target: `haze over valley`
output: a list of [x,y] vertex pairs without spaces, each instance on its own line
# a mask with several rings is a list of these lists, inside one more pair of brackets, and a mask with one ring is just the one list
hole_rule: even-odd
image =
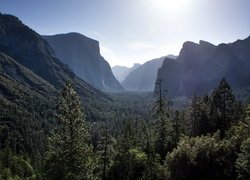
[[86,1],[77,0],[71,1],[12,1],[2,0],[0,8],[0,179],[75,180],[163,180],[213,179],[246,180],[250,179],[250,161],[249,157],[250,137],[250,0],[202,0],[131,0],[123,1],[109,0],[104,2],[100,0]]

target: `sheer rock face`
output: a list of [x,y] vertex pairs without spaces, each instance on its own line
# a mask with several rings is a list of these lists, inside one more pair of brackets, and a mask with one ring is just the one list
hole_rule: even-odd
[[100,55],[99,42],[78,33],[70,33],[66,34],[61,34],[49,36],[43,36],[44,39],[48,41],[54,52],[56,57],[60,59],[62,63],[66,64],[73,70],[76,75],[94,87],[101,90],[108,91],[122,91],[123,89],[119,82],[115,78],[107,61]]
[[[229,81],[233,88],[238,89],[250,86],[250,36],[246,40],[239,40],[233,43],[227,44],[220,44],[216,46],[204,41],[200,41],[199,44],[191,42],[185,42],[183,46],[177,59],[175,60],[166,58],[163,63],[162,67],[158,71],[157,79],[162,79],[162,86],[164,90],[168,90],[168,96],[190,96],[194,91],[202,95],[210,93],[213,88],[218,84],[220,80],[224,77]],[[155,91],[157,91],[158,87],[155,87]]]
[[[2,72],[1,76],[6,78],[11,78],[13,82],[18,83],[22,83],[25,87],[36,88],[45,92],[46,93],[49,89],[57,91],[61,89],[68,80],[72,81],[75,85],[79,94],[84,97],[89,96],[102,97],[106,98],[104,94],[92,87],[87,83],[76,76],[73,71],[54,56],[52,48],[49,45],[40,35],[21,22],[17,17],[10,15],[6,15],[0,14],[0,48],[1,58],[0,65]],[[6,88],[9,85],[5,84]]]
[[62,86],[62,82],[64,82],[68,79],[73,78],[74,76],[73,72],[63,64],[57,59],[52,56],[52,50],[45,40],[42,39],[39,34],[38,34],[25,25],[17,18],[13,16],[9,15],[0,15],[0,50],[17,61],[22,65],[30,69],[35,73],[51,83],[56,86]]

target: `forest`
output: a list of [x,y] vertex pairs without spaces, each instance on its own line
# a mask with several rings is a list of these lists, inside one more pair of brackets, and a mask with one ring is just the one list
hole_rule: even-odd
[[37,103],[32,111],[28,111],[13,104],[5,103],[3,98],[0,98],[1,106],[1,116],[2,120],[0,126],[0,179],[63,179],[88,180],[101,179],[106,180],[143,179],[147,180],[166,179],[176,180],[187,179],[250,179],[250,109],[249,100],[243,103],[237,100],[232,89],[226,79],[222,79],[210,95],[200,96],[194,92],[191,97],[183,100],[170,98],[161,90],[161,81],[158,81],[159,93],[109,93],[112,101],[102,104],[97,101],[92,102],[92,111],[98,111],[98,117],[92,118],[84,104],[84,100],[78,94],[72,82],[67,82],[59,96],[55,99],[56,105],[48,101]]
[[2,1],[0,3],[0,180],[250,180],[250,19],[250,0],[202,0],[129,0],[125,1],[81,0],[68,1],[54,0]]

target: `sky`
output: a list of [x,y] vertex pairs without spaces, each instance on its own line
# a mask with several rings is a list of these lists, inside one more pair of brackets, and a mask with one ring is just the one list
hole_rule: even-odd
[[227,43],[246,38],[250,35],[250,0],[0,0],[0,12],[15,15],[24,23],[40,34],[45,35],[73,32],[78,32],[84,35],[99,41],[101,54],[110,64],[111,66],[120,65],[131,67],[134,63],[143,63],[149,60],[170,54],[178,55],[185,41],[199,42],[199,40],[204,40],[212,43],[216,45],[220,43]]

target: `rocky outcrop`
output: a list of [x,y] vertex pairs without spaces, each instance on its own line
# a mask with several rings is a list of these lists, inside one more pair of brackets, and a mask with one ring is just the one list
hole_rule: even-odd
[[[246,87],[250,87],[250,36],[246,40],[239,40],[233,43],[227,44],[220,44],[216,46],[204,41],[200,41],[199,44],[191,42],[185,42],[183,46],[177,59],[175,60],[165,59],[163,64],[158,72],[157,79],[162,79],[162,88],[168,91],[168,96],[191,96],[192,92],[196,92],[202,95],[210,92],[219,82],[222,78],[226,78],[232,86],[233,88],[237,89]],[[155,91],[159,88],[155,87]]]
[[115,78],[107,61],[101,56],[99,46],[99,42],[95,40],[89,38],[81,34],[77,33],[69,33],[65,34],[61,34],[49,36],[42,36],[49,43],[52,48],[54,52],[56,57],[61,60],[61,62],[68,65],[73,71],[76,75],[94,87],[101,90],[108,91],[122,91],[123,89],[119,82]]
[[[45,40],[37,33],[21,22],[17,17],[10,15],[6,15],[0,14],[0,52],[2,53],[2,59],[5,59],[5,61],[1,61],[1,67],[6,67],[2,69],[5,74],[9,74],[15,82],[20,82],[21,78],[25,78],[26,80],[21,82],[27,85],[30,84],[27,82],[36,82],[36,84],[44,84],[46,82],[58,90],[62,90],[61,89],[68,80],[72,81],[75,85],[79,94],[84,97],[88,97],[92,96],[96,97],[105,98],[104,94],[92,87],[87,83],[77,77],[71,69],[56,58],[53,54],[53,50]],[[34,81],[34,76],[29,76],[19,69],[17,65],[18,63],[21,67],[25,67],[36,76],[36,81]],[[17,63],[9,63],[12,61],[7,61],[4,57],[8,57],[7,59],[11,59]],[[30,85],[30,88],[34,88],[34,87]],[[9,62],[8,66],[5,65]],[[29,75],[32,73],[28,73]]]

